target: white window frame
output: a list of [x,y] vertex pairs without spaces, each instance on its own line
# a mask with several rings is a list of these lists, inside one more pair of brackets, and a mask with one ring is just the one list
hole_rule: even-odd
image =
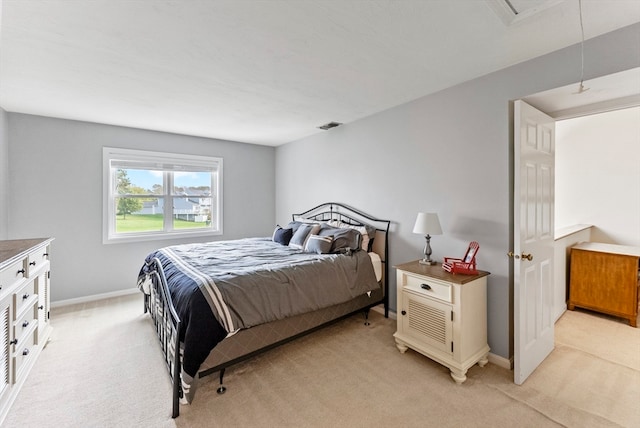
[[[222,193],[223,185],[223,158],[215,157],[181,154],[108,147],[103,147],[103,244],[127,242],[134,242],[154,240],[163,240],[175,238],[223,235],[223,197]],[[215,177],[212,181],[212,202],[216,208],[212,215],[212,224],[206,228],[172,230],[171,221],[172,210],[165,210],[164,230],[158,231],[131,233],[116,233],[116,215],[117,207],[115,206],[116,188],[115,170],[120,169],[116,165],[125,163],[134,164],[144,169],[146,165],[151,169],[167,171],[178,171],[182,168],[202,168],[211,170]],[[173,185],[172,179],[163,186],[172,185],[165,190],[165,195]]]

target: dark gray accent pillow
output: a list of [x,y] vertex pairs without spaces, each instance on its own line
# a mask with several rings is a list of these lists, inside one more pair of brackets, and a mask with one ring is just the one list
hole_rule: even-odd
[[329,236],[309,235],[305,245],[304,252],[314,252],[320,254],[326,254],[330,253],[333,241],[333,236]]
[[290,228],[283,228],[278,225],[275,229],[273,235],[272,240],[283,245],[288,245],[293,235],[293,230]]
[[307,223],[301,223],[293,235],[288,246],[299,249],[304,249],[306,241],[309,235],[317,233],[321,226],[317,224]]

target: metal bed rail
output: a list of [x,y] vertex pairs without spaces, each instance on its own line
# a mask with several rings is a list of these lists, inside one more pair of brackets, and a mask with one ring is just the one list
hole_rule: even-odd
[[180,323],[180,319],[174,308],[161,263],[156,257],[146,264],[149,270],[153,272],[152,277],[150,295],[145,294],[145,312],[148,310],[153,321],[168,370],[171,376],[173,389],[172,394],[172,417],[175,418],[179,415],[179,403],[181,391],[181,359],[179,341]]

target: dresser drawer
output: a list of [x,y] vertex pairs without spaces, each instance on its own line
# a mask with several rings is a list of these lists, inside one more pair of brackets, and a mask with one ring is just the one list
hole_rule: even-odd
[[451,284],[446,282],[430,278],[412,275],[404,273],[403,276],[403,282],[402,286],[407,290],[415,292],[420,295],[430,297],[450,303],[453,302],[452,296],[453,296],[452,290],[453,288]]
[[14,319],[17,319],[22,316],[22,313],[27,310],[26,306],[35,306],[38,300],[38,296],[35,289],[35,281],[29,281],[22,286],[14,292]]
[[34,305],[33,310],[27,312],[21,317],[15,320],[14,325],[14,333],[13,337],[18,340],[18,345],[25,341],[27,335],[29,335],[33,330],[37,330],[38,320],[36,311],[38,311]]
[[28,255],[27,266],[28,264],[27,271],[28,276],[32,276],[42,269],[42,267],[48,264],[48,247],[43,247],[33,252]]
[[26,276],[26,268],[24,265],[24,261],[21,260],[10,265],[1,271],[0,272],[0,288],[0,293],[5,290],[9,289],[13,285],[21,281],[23,281]]
[[16,351],[13,358],[14,362],[14,383],[16,383],[24,376],[28,373],[25,369],[29,360],[36,355],[38,350],[35,338],[35,331],[33,328],[29,335],[26,336],[22,342],[16,345]]

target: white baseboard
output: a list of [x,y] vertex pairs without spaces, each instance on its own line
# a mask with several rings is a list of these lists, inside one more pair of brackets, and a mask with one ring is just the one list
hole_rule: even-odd
[[89,302],[111,298],[124,296],[133,294],[137,293],[141,293],[138,288],[130,288],[132,289],[119,290],[119,291],[104,293],[76,298],[57,301],[51,303],[51,308],[59,307]]
[[561,306],[561,307],[560,311],[558,313],[555,318],[554,323],[554,324],[558,322],[558,321],[562,316],[568,309],[566,302]]
[[506,369],[511,370],[513,366],[512,359],[508,359],[497,355],[492,353],[489,353],[488,358],[489,362],[498,366]]

